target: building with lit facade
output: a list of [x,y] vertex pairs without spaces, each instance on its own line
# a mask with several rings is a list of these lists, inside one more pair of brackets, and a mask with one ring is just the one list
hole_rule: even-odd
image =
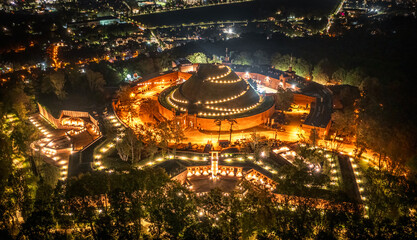
[[266,123],[275,110],[273,96],[268,96],[258,93],[250,83],[245,79],[237,75],[229,66],[214,64],[201,64],[197,67],[196,71],[188,80],[181,84],[172,86],[162,92],[159,96],[158,100],[159,106],[159,112],[167,119],[176,119],[183,127],[188,127],[211,131],[218,130],[215,119],[234,119],[238,124],[240,129],[247,129],[261,124]]
[[218,151],[211,151],[210,154],[209,161],[204,163],[191,166],[187,166],[185,170],[171,178],[177,181],[191,190],[201,194],[206,193],[213,189],[219,189],[226,194],[236,190],[240,183],[245,180],[248,181],[257,186],[265,188],[271,191],[275,190],[276,186],[276,182],[274,181],[268,176],[267,171],[257,170],[253,168],[253,166],[244,162],[242,157],[238,158],[241,160],[234,164],[225,162],[225,159],[232,160],[226,157],[229,154],[222,154]]
[[[30,115],[29,121],[39,130],[41,137],[30,145],[33,152],[43,159],[46,162],[60,168],[60,179],[65,180],[69,174],[70,169],[72,169],[71,162],[71,157],[85,150],[101,139],[103,135],[102,134],[99,127],[99,122],[87,112],[77,111],[62,110],[58,118],[56,118],[42,106],[38,103],[39,114]],[[77,168],[80,158],[75,161],[75,168]]]
[[[294,94],[294,104],[301,106],[309,111],[305,121],[300,124],[301,134],[308,136],[314,129],[319,138],[324,138],[329,132],[331,121],[331,115],[333,110],[332,93],[327,87],[298,76],[290,67],[287,72],[271,68],[259,68],[251,66],[247,66],[212,64],[193,64],[188,61],[176,61],[173,65],[173,70],[168,72],[156,73],[139,78],[131,83],[131,98],[139,99],[142,94],[147,92],[146,97],[155,101],[156,111],[140,113],[140,123],[154,123],[169,120],[174,120],[184,128],[195,129],[202,131],[219,131],[219,124],[223,121],[233,121],[240,131],[261,125],[271,126],[276,122],[274,117],[275,107],[274,96],[278,88],[291,89]],[[130,125],[128,108],[125,103],[118,99],[112,103],[116,114],[125,124]]]

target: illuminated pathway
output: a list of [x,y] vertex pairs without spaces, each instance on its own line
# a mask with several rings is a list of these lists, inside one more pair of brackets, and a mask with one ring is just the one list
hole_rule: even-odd
[[124,137],[125,133],[124,134],[125,128],[116,116],[112,114],[111,114],[107,116],[106,116],[104,120],[108,122],[112,127],[115,132],[117,132],[116,136],[112,139],[108,138],[102,143],[97,147],[94,150],[93,156],[94,162],[94,167],[98,170],[104,170],[105,168],[102,164],[101,158],[102,159],[104,155],[111,153],[115,148],[117,143]]
[[53,148],[54,144],[53,139],[59,137],[65,136],[65,131],[63,130],[54,129],[51,125],[38,115],[33,116],[29,117],[30,122],[38,129],[43,137],[39,140],[31,144],[31,147],[34,151],[39,153],[39,156],[44,156],[42,159],[50,164],[57,166],[60,170],[60,179],[65,180],[67,176],[68,172],[67,173],[68,165],[68,160],[72,152],[71,150],[66,150],[58,151]]
[[[329,173],[331,184],[336,187],[340,186],[346,188],[351,197],[352,201],[366,204],[367,198],[364,183],[364,179],[356,159],[352,159],[353,153],[348,145],[344,150],[339,153],[335,152],[331,153],[332,150],[321,147],[320,151],[325,153],[330,168]],[[239,124],[234,124],[233,127],[231,145],[240,140],[243,142],[250,142],[254,133],[266,139],[275,139],[290,143],[296,143],[304,138],[300,135],[304,132],[301,128],[302,116],[309,113],[308,110],[302,110],[294,109],[290,112],[286,112],[287,119],[290,124],[281,126],[286,130],[282,132],[262,125],[243,130],[239,128]],[[184,130],[185,139],[181,142],[186,144],[197,145],[199,150],[209,142],[218,150],[222,149],[215,143],[219,140],[229,140],[230,136],[230,124],[225,120],[221,122],[221,132],[219,138],[219,132],[214,130],[210,131],[198,130],[191,127]],[[140,167],[159,165],[167,161],[183,160],[197,163],[205,160],[206,154],[195,152],[183,152],[177,151],[176,155],[159,156],[142,162]],[[253,153],[246,156],[235,154],[235,156],[225,157],[224,162],[244,162],[252,164],[272,174],[277,174],[279,169],[261,158],[255,162]],[[136,92],[131,93],[131,97],[135,99],[134,109],[140,108],[141,101],[147,98],[157,100],[159,95],[170,85],[161,80],[160,83],[155,81],[152,89],[140,93]],[[278,154],[292,165],[292,159],[296,156],[295,150],[289,151],[287,150]],[[306,96],[313,95],[316,99],[324,90],[316,84],[307,90],[314,93]],[[176,97],[172,97],[174,101],[180,102],[185,105],[187,104],[186,100]],[[345,181],[350,182],[354,181],[354,188],[349,190]],[[135,123],[141,123],[140,116],[133,120],[128,125]],[[143,80],[140,86],[146,86],[151,84]],[[325,141],[319,141],[319,145],[326,146]],[[125,114],[121,114],[122,119],[127,119]],[[324,111],[314,111],[314,113],[321,113]],[[208,79],[208,81],[218,81],[212,79]],[[367,209],[367,205],[363,205],[364,209]],[[322,119],[320,114],[317,119]],[[279,149],[273,149],[274,153]],[[127,109],[122,106],[121,109]]]

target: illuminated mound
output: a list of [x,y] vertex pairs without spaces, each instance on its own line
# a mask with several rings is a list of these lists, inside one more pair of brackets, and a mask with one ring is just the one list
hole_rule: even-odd
[[165,90],[162,96],[163,98],[161,102],[166,108],[175,110],[181,112],[187,112],[190,114],[196,114],[201,117],[234,116],[243,114],[252,110],[262,105],[263,99],[251,86],[247,81],[241,78],[228,67],[223,65],[207,64],[201,64],[194,75],[181,85]]

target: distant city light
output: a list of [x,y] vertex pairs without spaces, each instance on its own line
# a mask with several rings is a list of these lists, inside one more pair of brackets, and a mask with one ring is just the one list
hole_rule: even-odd
[[234,32],[232,28],[227,28],[229,29],[225,29],[224,32],[228,34],[233,34]]

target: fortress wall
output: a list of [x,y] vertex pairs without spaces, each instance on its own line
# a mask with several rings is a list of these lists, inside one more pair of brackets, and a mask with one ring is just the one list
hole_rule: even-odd
[[[275,104],[267,110],[261,113],[251,116],[239,118],[236,118],[237,123],[233,127],[234,130],[241,130],[251,128],[267,122],[270,117],[275,111]],[[218,131],[219,127],[215,123],[215,118],[201,118],[194,115],[189,115],[184,118],[178,119],[181,125],[188,127],[197,128],[202,130],[213,131]],[[158,102],[158,108],[160,112],[165,118],[169,119],[173,119],[174,115],[172,111],[167,109]],[[225,119],[222,123],[222,129],[227,130],[231,127]]]
[[158,109],[159,113],[165,118],[169,120],[172,120],[173,119],[175,115],[174,116],[174,112],[169,109],[168,109],[161,105],[162,104],[158,101],[157,100]]
[[154,87],[158,85],[162,82],[167,83],[164,85],[170,85],[174,83],[179,79],[183,79],[188,80],[192,75],[192,74],[184,72],[180,72],[174,71],[176,72],[172,72],[165,74],[156,76],[147,80],[141,82],[134,86],[134,90],[137,90],[137,88],[142,88],[144,85],[141,84],[147,84],[144,86],[148,86],[148,89],[152,89]]
[[297,93],[295,93],[294,96],[294,100],[296,103],[299,102],[315,102],[317,98],[309,96]]
[[300,105],[304,107],[311,106],[312,103],[316,101],[316,98],[314,97],[309,96],[301,94],[295,93],[294,96],[294,103],[298,105]]
[[315,129],[316,129],[318,136],[318,138],[323,139],[329,132],[331,125],[331,121],[329,121],[329,122],[325,128],[317,127],[309,125],[303,124],[301,126],[305,133],[305,136],[308,137],[310,136],[312,130]]
[[199,64],[192,64],[188,65],[182,65],[179,67],[179,71],[182,72],[194,72],[196,71]]
[[149,90],[157,86],[161,85],[162,82],[166,84],[163,85],[169,86],[176,83],[178,79],[182,79],[187,80],[192,76],[192,74],[184,72],[179,72],[175,71],[177,72],[172,72],[165,74],[156,76],[135,84],[132,88],[132,92],[136,91],[139,89],[143,89],[146,85],[147,89],[145,90]]
[[[240,118],[236,118],[237,124],[233,125],[233,129],[236,130],[241,130],[251,128],[267,122],[271,115],[274,113],[275,109],[275,105],[274,105],[266,111],[252,116],[251,116]],[[197,117],[196,120],[196,127],[197,127],[203,130],[214,131],[218,131],[219,127],[215,124],[214,120],[216,119],[212,118],[201,118]],[[225,131],[226,130],[230,129],[230,125],[226,120],[222,122],[222,127]]]
[[267,76],[262,74],[256,73],[248,73],[246,76],[246,72],[235,72],[237,75],[245,79],[250,78],[260,81],[260,84],[267,87],[275,89],[278,89],[280,85],[281,86],[284,88],[289,88],[292,86],[291,85],[287,83],[285,78],[281,76],[280,77],[279,79]]

